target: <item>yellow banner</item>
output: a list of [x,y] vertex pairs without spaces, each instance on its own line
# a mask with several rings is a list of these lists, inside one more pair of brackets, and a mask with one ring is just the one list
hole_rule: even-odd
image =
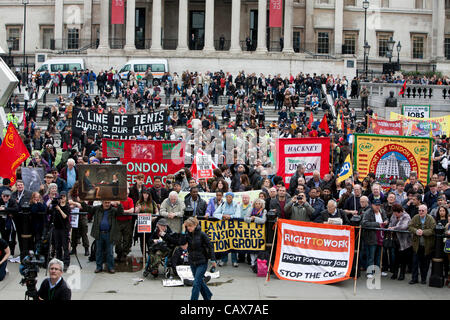
[[222,220],[217,221],[205,220],[199,220],[202,229],[208,236],[214,247],[214,252],[227,252],[231,250],[246,251],[261,251],[265,250],[265,225],[257,224],[253,222],[252,223],[248,223],[242,220],[234,219]]
[[394,112],[390,112],[390,120],[393,121],[401,120],[403,124],[403,134],[407,136],[428,137],[445,135],[449,136],[450,132],[450,115],[440,117],[426,118],[417,118],[405,116]]
[[428,183],[432,148],[432,138],[426,138],[364,134],[355,134],[354,153],[354,166],[362,178],[366,177],[370,173],[374,173],[377,180],[384,188],[389,187],[390,181],[400,179],[406,181],[412,171],[417,172],[419,181],[425,185]]

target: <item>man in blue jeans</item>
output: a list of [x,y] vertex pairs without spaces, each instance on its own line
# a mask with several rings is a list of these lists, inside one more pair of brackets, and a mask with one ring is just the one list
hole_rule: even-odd
[[103,201],[102,205],[93,207],[89,206],[84,203],[82,203],[83,210],[92,214],[93,218],[93,223],[91,231],[91,235],[96,241],[96,262],[97,266],[95,273],[103,272],[104,255],[106,254],[106,261],[109,273],[115,273],[113,247],[115,243],[119,241],[120,237],[119,226],[118,226],[116,217],[124,214],[124,210],[122,204],[119,202]]
[[10,255],[10,250],[8,244],[8,242],[3,239],[0,238],[0,281],[1,281],[5,278],[6,274],[6,268],[8,259]]

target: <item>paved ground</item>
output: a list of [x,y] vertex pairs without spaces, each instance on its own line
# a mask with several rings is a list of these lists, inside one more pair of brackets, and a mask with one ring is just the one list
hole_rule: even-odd
[[[357,294],[353,295],[354,281],[350,280],[330,285],[322,285],[278,280],[274,275],[267,284],[264,278],[259,278],[251,272],[247,264],[241,263],[237,269],[229,264],[223,267],[217,267],[221,274],[220,278],[210,280],[209,286],[214,294],[213,299],[224,300],[288,300],[315,299],[370,300],[374,299],[395,300],[436,300],[450,298],[450,288],[435,288],[419,284],[409,286],[410,274],[404,281],[392,280],[388,277],[381,279],[381,289],[368,289],[365,275],[357,280]],[[162,287],[162,275],[155,281],[151,276],[138,283],[134,280],[142,277],[142,270],[133,271],[130,258],[130,264],[115,267],[125,271],[114,274],[103,273],[95,274],[95,262],[88,262],[87,258],[80,252],[79,257],[82,267],[80,279],[80,289],[72,290],[72,298],[76,300],[186,300],[190,298],[191,287]],[[0,300],[20,300],[24,299],[25,288],[19,284],[21,277],[18,271],[19,263],[8,263],[9,274],[0,284]],[[38,288],[45,276],[45,270],[41,270],[38,279]],[[75,256],[71,256],[71,268],[78,266]],[[132,255],[139,256],[137,244],[133,249]],[[65,279],[73,275],[64,274]]]

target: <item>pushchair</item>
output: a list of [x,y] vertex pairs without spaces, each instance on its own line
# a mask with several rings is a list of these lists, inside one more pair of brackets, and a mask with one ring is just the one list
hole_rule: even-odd
[[169,243],[165,241],[160,241],[160,242],[149,244],[147,251],[148,256],[143,276],[146,277],[151,273],[156,280],[159,274],[159,266],[163,266],[164,274],[165,278],[170,278],[172,270],[171,262],[171,258],[175,250],[176,246]]

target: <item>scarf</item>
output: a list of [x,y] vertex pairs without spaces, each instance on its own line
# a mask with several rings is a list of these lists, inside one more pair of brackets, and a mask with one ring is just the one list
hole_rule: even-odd
[[258,210],[255,208],[253,208],[251,214],[251,216],[261,217],[262,216],[262,212],[263,208],[262,208]]

